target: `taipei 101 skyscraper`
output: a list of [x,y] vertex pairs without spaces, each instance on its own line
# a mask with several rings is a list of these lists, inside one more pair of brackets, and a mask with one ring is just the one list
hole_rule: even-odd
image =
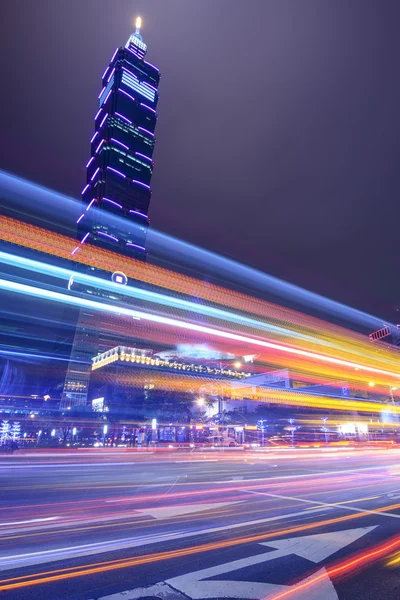
[[[129,38],[125,46],[117,48],[102,76],[102,88],[98,97],[98,110],[95,116],[95,131],[91,141],[91,155],[87,165],[87,181],[82,193],[83,204],[82,213],[78,219],[78,243],[72,254],[78,252],[83,244],[99,246],[124,255],[143,260],[146,256],[146,235],[148,227],[148,213],[151,196],[150,184],[154,166],[152,158],[155,144],[154,132],[157,120],[156,108],[158,100],[159,70],[145,59],[147,48],[140,33],[141,21],[140,16],[136,21],[136,30]],[[91,364],[91,359],[97,350],[90,341],[90,319],[85,318],[81,311],[76,331],[68,369],[61,400],[61,408],[69,408],[86,405]],[[123,228],[120,220],[111,216],[116,215],[124,220]]]
[[[159,70],[145,59],[147,48],[140,33],[141,19],[136,20],[136,31],[129,38],[125,46],[117,49],[103,74],[102,85],[98,100],[98,111],[95,117],[95,131],[91,141],[91,157],[87,164],[87,182],[82,193],[85,209],[79,218],[80,242],[85,238],[85,242],[103,246],[126,255],[141,259],[145,252],[146,233],[148,225],[148,212],[151,195],[150,183],[153,170],[152,158],[155,142],[154,133],[157,120],[156,109],[158,100]],[[133,226],[126,225],[123,232],[115,230],[107,217],[110,212],[122,217]],[[90,210],[93,206],[97,208],[96,219],[91,219]]]

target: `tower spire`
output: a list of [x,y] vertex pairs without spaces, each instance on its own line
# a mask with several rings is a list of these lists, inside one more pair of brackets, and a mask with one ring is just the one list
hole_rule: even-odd
[[141,22],[141,18],[139,15],[136,19],[135,25],[136,29],[135,33],[136,35],[140,35]]

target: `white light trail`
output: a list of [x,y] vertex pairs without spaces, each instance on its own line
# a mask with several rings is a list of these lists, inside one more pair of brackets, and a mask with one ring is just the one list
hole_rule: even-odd
[[325,356],[320,354],[267,341],[188,322],[182,321],[172,318],[102,303],[83,298],[69,296],[65,294],[11,281],[0,279],[0,288],[6,290],[49,300],[105,312],[137,318],[178,328],[236,341],[260,347],[276,350],[284,353],[296,355],[319,361],[357,369],[394,378],[398,381],[400,373],[397,373],[363,365],[329,356]]

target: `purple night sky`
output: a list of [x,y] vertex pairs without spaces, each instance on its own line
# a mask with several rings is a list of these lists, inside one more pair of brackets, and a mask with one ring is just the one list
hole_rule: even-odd
[[400,4],[397,0],[143,0],[4,0],[0,10],[2,73],[0,167],[78,198],[83,185],[102,74],[116,47],[126,42],[138,13],[143,19],[142,35],[148,46],[148,60],[158,66],[162,74],[150,216],[153,227],[234,258],[322,294],[395,321],[394,304],[400,304],[399,259],[399,197],[400,84],[399,75],[400,38],[398,31]]

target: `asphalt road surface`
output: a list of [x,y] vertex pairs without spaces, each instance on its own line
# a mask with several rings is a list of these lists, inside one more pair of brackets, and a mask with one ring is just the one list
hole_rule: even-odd
[[312,600],[398,600],[400,596],[400,450],[319,448],[304,450],[244,451],[235,449],[216,452],[138,452],[123,449],[64,452],[21,452],[12,456],[0,455],[0,592],[3,599],[67,600],[155,600],[219,599]]

